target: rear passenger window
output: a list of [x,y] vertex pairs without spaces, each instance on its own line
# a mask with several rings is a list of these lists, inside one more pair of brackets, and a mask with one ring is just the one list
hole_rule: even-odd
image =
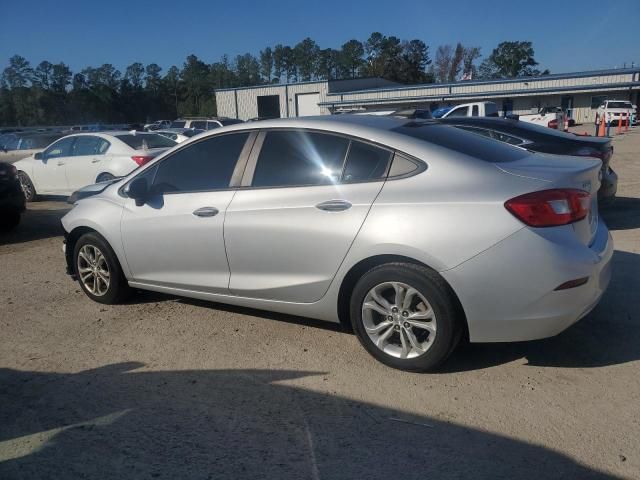
[[333,184],[339,181],[349,142],[346,138],[329,134],[301,131],[268,131],[263,143],[253,177],[252,186],[257,187],[277,187]]
[[346,164],[343,175],[343,182],[359,182],[380,179],[384,178],[390,161],[391,152],[371,145],[356,141],[352,141],[349,151]]
[[217,128],[221,127],[220,126],[217,122],[207,122],[206,127],[207,130],[211,130]]
[[207,122],[205,121],[192,121],[190,125],[190,128],[199,129],[206,129],[206,126]]
[[98,145],[98,138],[90,136],[78,136],[73,146],[72,156],[81,156],[92,155],[97,153]]
[[228,188],[239,156],[250,133],[239,133],[213,137],[197,142],[177,151],[159,163],[153,184],[153,192],[158,193],[204,191]]

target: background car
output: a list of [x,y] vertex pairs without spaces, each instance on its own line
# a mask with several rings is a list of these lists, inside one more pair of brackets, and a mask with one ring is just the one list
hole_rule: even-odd
[[453,106],[450,106],[446,107],[441,107],[436,109],[432,111],[432,114],[433,118],[440,118],[443,116],[453,108]]
[[598,197],[600,201],[609,202],[616,197],[618,176],[609,165],[613,154],[613,148],[610,137],[580,136],[513,119],[462,117],[456,117],[437,120],[441,123],[456,126],[465,130],[537,152],[559,155],[566,155],[599,158],[602,162],[602,177]]
[[15,163],[27,201],[34,201],[38,194],[69,195],[74,191],[86,185],[107,180],[126,175],[136,168],[146,163],[162,152],[176,145],[176,142],[155,133],[121,132],[70,135],[59,139],[42,152]]
[[174,120],[171,124],[171,129],[180,128],[210,130],[229,125],[244,123],[242,120],[224,117],[216,117],[212,118],[202,118],[180,119]]
[[79,201],[63,218],[67,267],[89,298],[102,303],[117,303],[137,288],[351,324],[366,351],[388,366],[408,370],[430,370],[443,362],[464,335],[474,342],[524,341],[555,335],[585,315],[598,302],[608,284],[613,247],[606,225],[599,219],[596,197],[600,160],[543,155],[433,121],[389,116],[338,115],[276,120],[229,127],[223,131],[204,134],[171,151],[132,174]]
[[155,133],[166,137],[178,143],[180,143],[200,133],[204,132],[204,130],[189,128],[174,128],[172,129],[168,129],[156,130]]
[[63,133],[16,133],[8,135],[3,139],[3,143],[0,149],[0,162],[5,162],[12,163],[16,161],[30,156],[41,151],[54,141],[62,137]]
[[170,128],[172,123],[170,120],[160,120],[147,124],[144,125],[143,128],[146,131],[154,131],[156,130]]
[[16,169],[14,165],[0,161],[0,230],[8,230],[19,224],[21,214],[25,209],[25,197],[18,178]]

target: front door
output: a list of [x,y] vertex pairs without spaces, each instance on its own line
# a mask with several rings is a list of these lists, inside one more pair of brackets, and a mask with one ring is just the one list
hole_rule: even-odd
[[239,296],[305,303],[317,301],[324,295],[364,221],[374,200],[382,188],[389,164],[391,152],[367,143],[324,133],[290,130],[274,130],[259,134],[254,151],[262,144],[259,152],[252,152],[243,180],[244,188],[238,191],[228,208],[225,223],[225,242],[231,273],[230,292]]
[[125,200],[121,224],[122,238],[126,259],[134,281],[150,285],[213,293],[228,293],[229,271],[225,250],[223,231],[226,210],[235,192],[230,186],[236,163],[250,135],[246,132],[209,137],[188,145],[147,168],[140,174],[146,178],[152,193],[144,205],[138,207],[132,199]]
[[34,174],[34,184],[38,193],[53,194],[65,194],[68,190],[68,186],[66,176],[66,164],[69,160],[71,155],[73,145],[76,137],[65,137],[52,144],[43,152],[41,161],[35,162],[33,174]]

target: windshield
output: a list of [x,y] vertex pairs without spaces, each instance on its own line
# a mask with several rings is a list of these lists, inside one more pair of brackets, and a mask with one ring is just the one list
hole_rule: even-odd
[[171,124],[171,128],[184,128],[186,124],[186,121],[173,121]]
[[114,136],[135,150],[161,148],[169,148],[175,146],[176,142],[168,138],[158,134],[123,134]]
[[431,115],[435,118],[440,118],[449,111],[450,111],[452,107],[445,107],[434,110]]
[[432,144],[442,147],[492,163],[500,163],[514,161],[525,157],[530,154],[524,149],[516,147],[472,133],[466,132],[457,128],[429,122],[410,122],[402,126],[392,129],[392,131],[425,141]]
[[612,109],[620,109],[631,108],[631,104],[626,102],[608,102],[607,107],[607,108]]

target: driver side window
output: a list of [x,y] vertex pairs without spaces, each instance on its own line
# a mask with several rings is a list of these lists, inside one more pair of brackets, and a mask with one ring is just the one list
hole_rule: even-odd
[[66,137],[56,142],[46,149],[44,153],[44,158],[48,159],[51,158],[65,157],[71,155],[72,147],[76,137]]

